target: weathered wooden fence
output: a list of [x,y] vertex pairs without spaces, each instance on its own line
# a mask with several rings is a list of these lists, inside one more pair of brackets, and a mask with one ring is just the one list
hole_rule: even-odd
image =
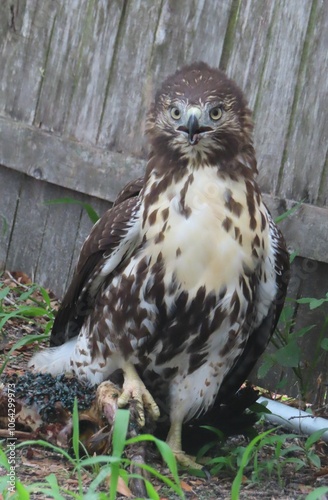
[[[179,66],[199,59],[225,70],[245,91],[255,118],[255,141],[259,163],[259,180],[267,203],[276,216],[300,201],[301,208],[281,224],[290,248],[297,252],[289,293],[293,299],[304,296],[323,297],[328,289],[328,192],[327,141],[328,77],[328,2],[323,0],[71,0],[1,0],[0,10],[0,268],[25,271],[36,281],[51,288],[60,296],[66,287],[80,247],[92,224],[80,205],[48,205],[49,200],[65,197],[87,202],[101,213],[108,207],[119,189],[129,180],[142,174],[148,149],[142,133],[147,108],[159,83]],[[313,361],[315,347],[326,308],[311,311],[293,302],[297,329],[310,324],[317,325],[301,344],[305,352],[305,363]],[[327,360],[319,364],[312,377],[327,371]],[[275,376],[272,388],[281,375],[280,370]]]

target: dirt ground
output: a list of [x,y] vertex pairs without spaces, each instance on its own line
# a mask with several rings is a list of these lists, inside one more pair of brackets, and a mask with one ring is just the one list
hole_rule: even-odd
[[[306,499],[307,495],[320,486],[328,486],[328,450],[326,444],[319,441],[316,445],[315,453],[321,458],[321,468],[316,468],[310,464],[297,471],[292,463],[282,468],[280,480],[274,472],[270,478],[268,473],[261,476],[261,481],[252,481],[252,470],[247,468],[242,484],[240,498],[249,500],[266,499]],[[52,473],[57,477],[59,485],[71,491],[78,491],[78,481],[72,466],[58,454],[41,447],[29,446],[16,450],[16,464],[17,478],[25,485],[41,481]],[[181,471],[180,476],[181,484],[186,499],[198,500],[230,499],[232,482],[235,474],[233,472],[221,471],[215,476],[200,478],[189,475]],[[14,318],[8,321],[0,334],[0,367],[6,359],[7,354],[14,344],[25,335],[42,331],[42,319],[38,319],[37,325],[33,321]],[[30,345],[19,348],[15,351],[5,369],[3,376],[12,376],[15,372],[18,376],[26,374],[26,366],[35,346]],[[166,486],[154,478],[152,482],[157,490],[161,500],[179,498]],[[242,436],[236,436],[228,439],[228,446],[246,446],[248,441]],[[15,288],[22,279],[8,275],[6,285],[13,287],[13,293],[10,300],[15,300]],[[120,484],[120,498],[135,498],[129,489]],[[153,465],[164,475],[169,475],[169,472],[155,456]],[[5,446],[6,431],[0,415],[0,438],[4,440],[1,446]],[[83,482],[86,486],[93,480],[92,472],[86,471],[83,475]],[[266,454],[274,454],[274,449],[263,450],[257,460],[267,460]],[[30,499],[45,498],[44,494],[33,493]],[[34,437],[27,433],[21,436],[21,441]],[[6,471],[0,469],[0,476],[6,475]],[[327,499],[328,495],[317,498]],[[296,444],[294,439],[289,446]],[[57,301],[53,298],[55,306]]]

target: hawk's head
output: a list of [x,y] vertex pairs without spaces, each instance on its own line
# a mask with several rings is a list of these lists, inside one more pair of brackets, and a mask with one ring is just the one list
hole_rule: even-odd
[[220,70],[211,68],[206,63],[195,63],[180,70],[166,80],[156,95],[154,103],[149,113],[147,121],[147,133],[154,150],[167,159],[174,157],[191,161],[196,165],[205,164],[217,164],[221,160],[229,160],[252,147],[252,124],[251,113],[248,108],[242,92],[235,83],[231,80]]

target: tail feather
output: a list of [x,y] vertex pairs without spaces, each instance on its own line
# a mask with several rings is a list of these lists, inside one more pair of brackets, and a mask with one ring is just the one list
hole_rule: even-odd
[[75,348],[77,341],[77,336],[58,347],[49,348],[41,351],[35,354],[28,363],[28,367],[37,372],[48,373],[55,375],[71,371],[71,361],[74,357]]

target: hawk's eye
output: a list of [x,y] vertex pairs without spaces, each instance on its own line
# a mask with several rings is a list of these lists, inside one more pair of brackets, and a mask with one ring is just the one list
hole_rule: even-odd
[[209,113],[210,117],[213,121],[216,121],[220,119],[222,115],[222,111],[221,107],[215,107],[211,109]]
[[171,117],[175,120],[177,120],[181,118],[181,112],[178,107],[173,106],[170,111]]

